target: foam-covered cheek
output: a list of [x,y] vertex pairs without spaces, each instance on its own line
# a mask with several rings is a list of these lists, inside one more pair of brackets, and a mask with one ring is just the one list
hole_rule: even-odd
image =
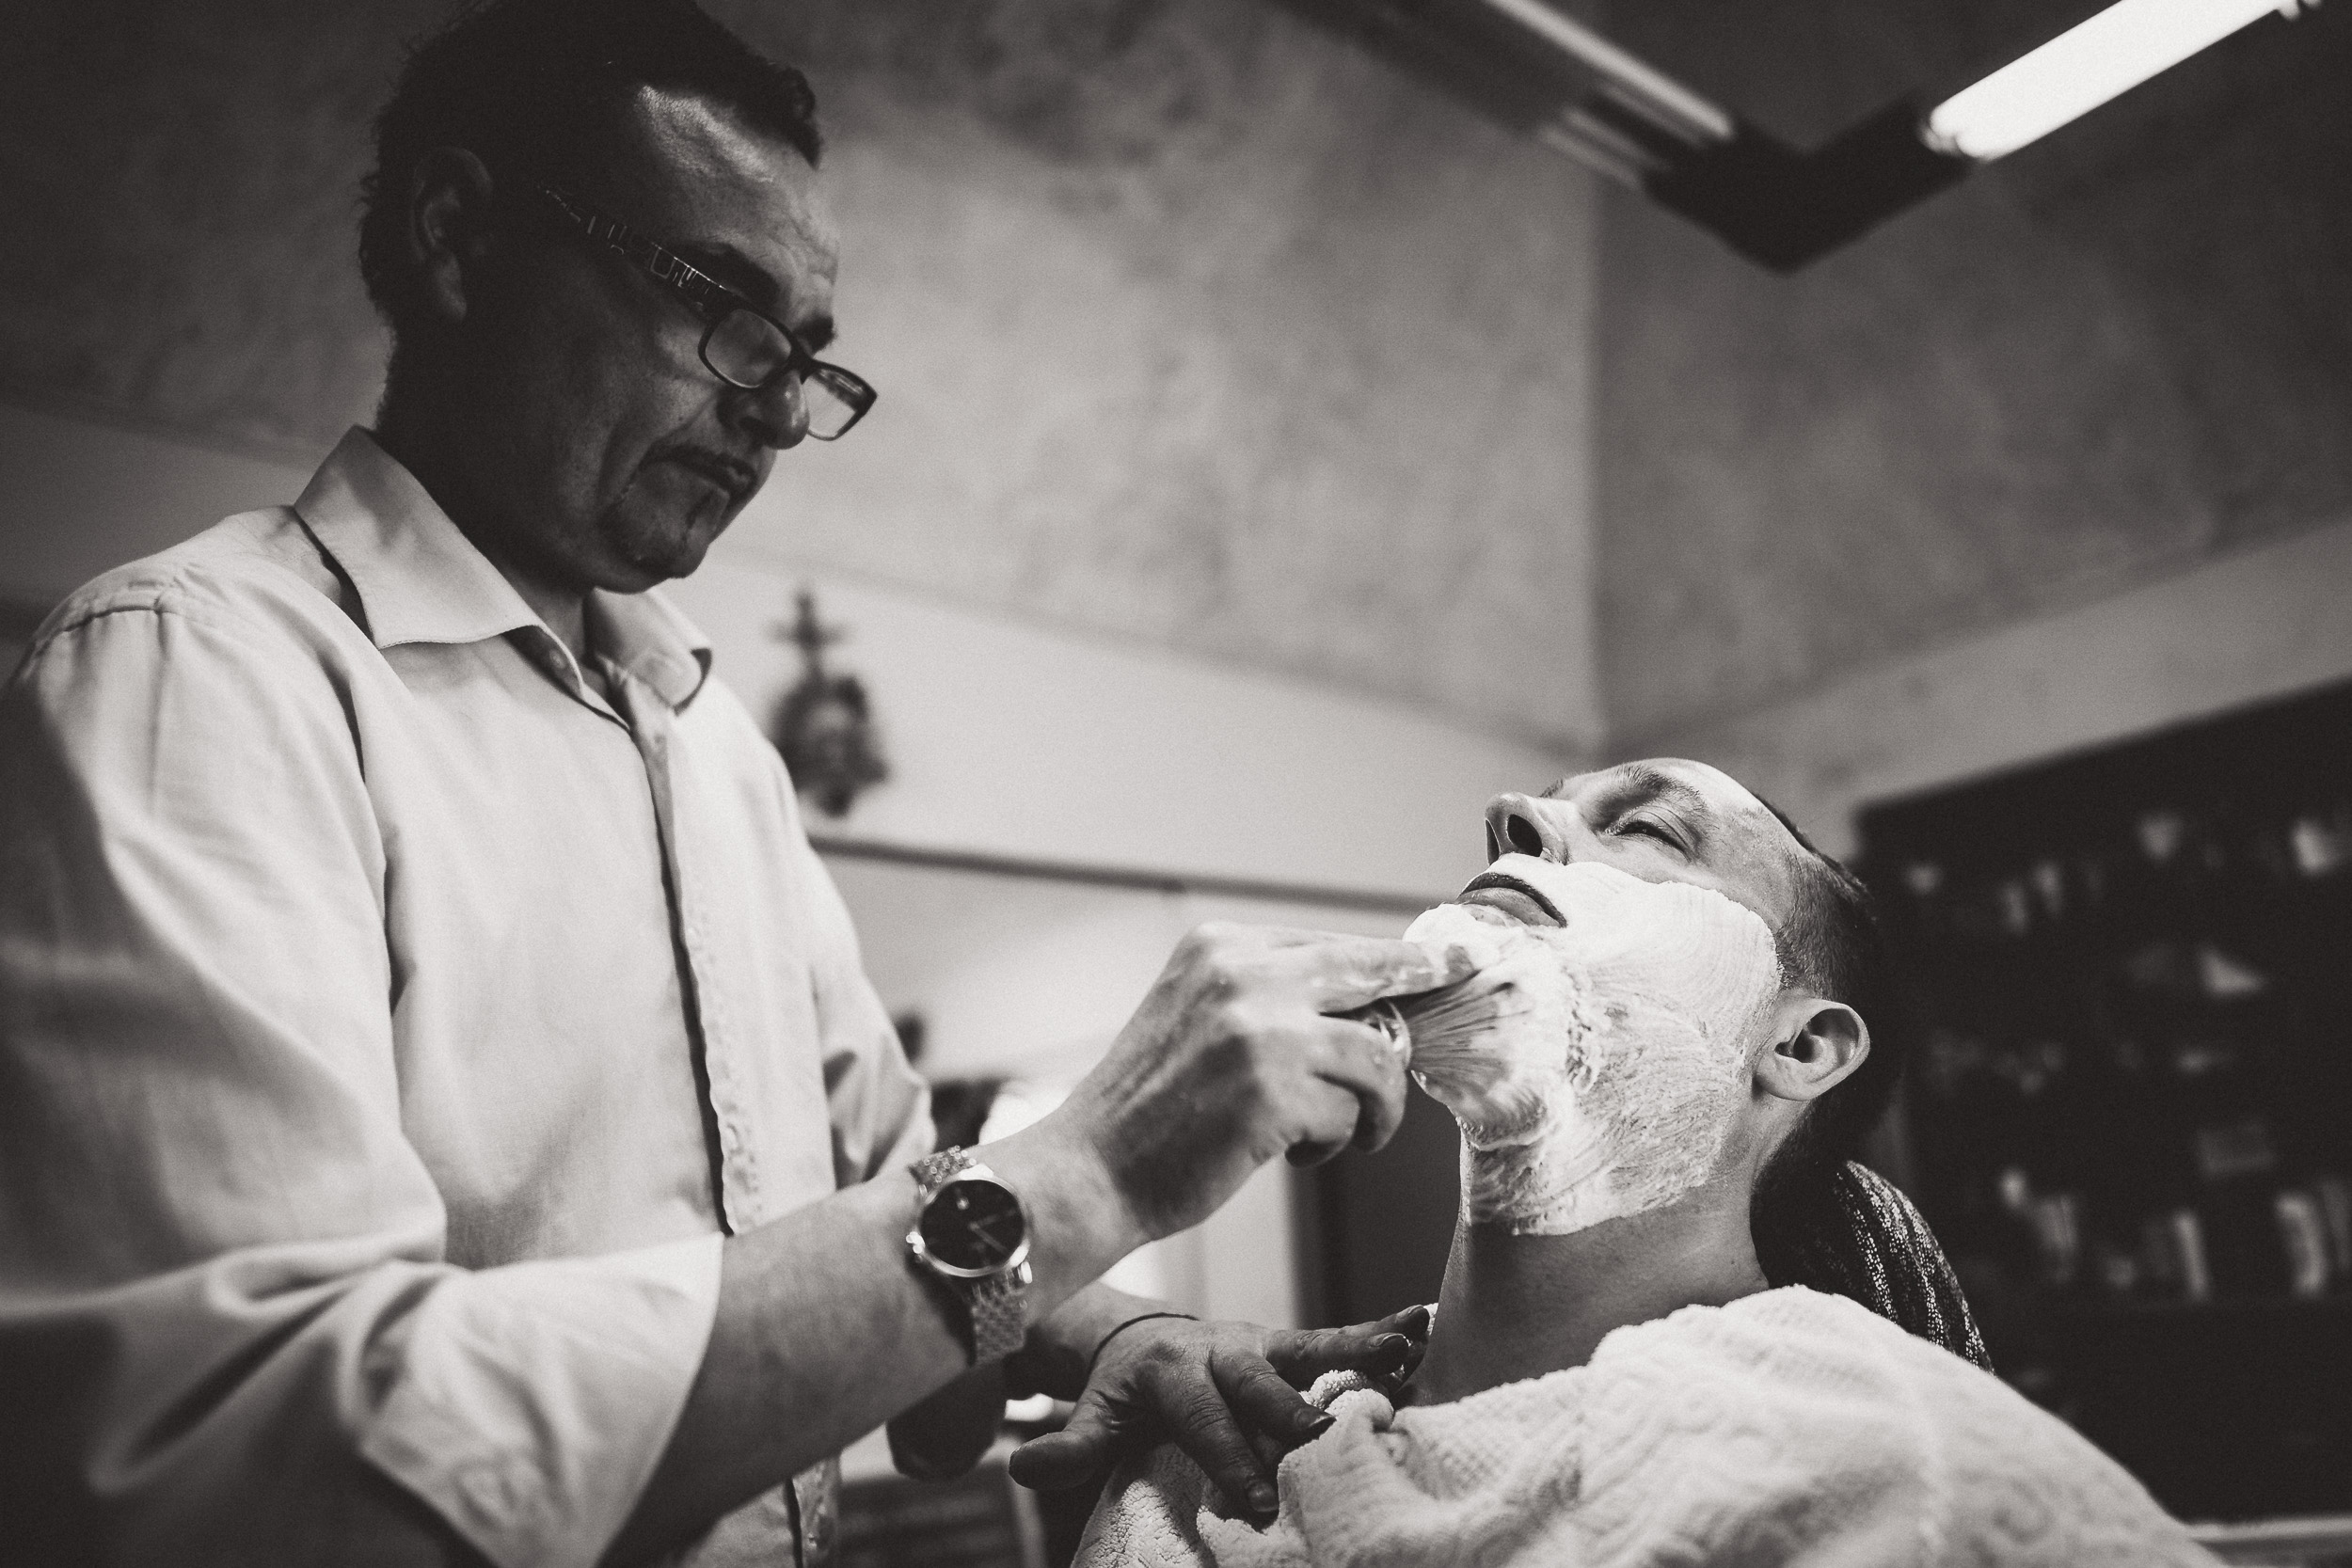
[[1486,911],[1451,904],[1423,913],[1406,932],[1416,942],[1466,947],[1480,967],[1472,979],[1406,1005],[1416,1080],[1454,1114],[1464,1132],[1464,1196],[1472,1219],[1529,1233],[1561,1233],[1673,1202],[1712,1173],[1744,1087],[1747,1042],[1781,984],[1772,932],[1755,913],[1714,891],[1682,883],[1652,883],[1598,863],[1560,864],[1511,855],[1492,866],[1541,891],[1566,920],[1563,928],[1499,924]]

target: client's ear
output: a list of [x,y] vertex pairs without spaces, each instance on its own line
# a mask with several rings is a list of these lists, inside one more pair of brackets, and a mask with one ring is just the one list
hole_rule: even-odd
[[1792,992],[1780,1001],[1772,1033],[1773,1044],[1758,1056],[1754,1073],[1758,1088],[1776,1098],[1798,1101],[1811,1101],[1851,1075],[1867,1057],[1871,1048],[1867,1027],[1861,1016],[1844,1004]]

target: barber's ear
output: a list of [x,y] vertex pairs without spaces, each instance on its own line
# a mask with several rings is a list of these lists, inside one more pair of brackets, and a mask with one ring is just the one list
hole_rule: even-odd
[[469,272],[490,249],[494,182],[485,165],[472,151],[459,148],[436,148],[420,158],[411,172],[405,237],[409,261],[416,270],[418,301],[425,312],[446,325],[454,325],[467,315]]
[[1810,1101],[1843,1081],[1861,1066],[1871,1049],[1867,1026],[1858,1013],[1846,1005],[1815,997],[1791,995],[1781,1000],[1772,1037],[1774,1043],[1758,1057],[1755,1071],[1757,1087],[1777,1099]]

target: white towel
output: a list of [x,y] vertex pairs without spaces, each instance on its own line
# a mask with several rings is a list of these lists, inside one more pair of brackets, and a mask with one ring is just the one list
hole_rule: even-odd
[[1981,1370],[1844,1298],[1790,1287],[1612,1332],[1586,1366],[1488,1390],[1454,1403],[1397,1410],[1359,1378],[1327,1378],[1315,1390],[1337,1424],[1281,1463],[1278,1519],[1261,1528],[1231,1514],[1197,1467],[1171,1448],[1122,1465],[1104,1493],[1078,1554],[1082,1568],[1316,1568],[1449,1563],[1613,1567],[1788,1564],[1815,1568],[2000,1564],[2004,1568],[2145,1568],[2214,1563],[2125,1472],[2064,1425]]

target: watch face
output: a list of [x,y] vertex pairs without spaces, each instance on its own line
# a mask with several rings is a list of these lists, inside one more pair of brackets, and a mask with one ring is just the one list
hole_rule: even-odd
[[1025,1220],[1013,1192],[995,1180],[964,1179],[947,1182],[924,1208],[918,1227],[925,1249],[938,1261],[955,1269],[985,1274],[1005,1267],[1025,1240]]

